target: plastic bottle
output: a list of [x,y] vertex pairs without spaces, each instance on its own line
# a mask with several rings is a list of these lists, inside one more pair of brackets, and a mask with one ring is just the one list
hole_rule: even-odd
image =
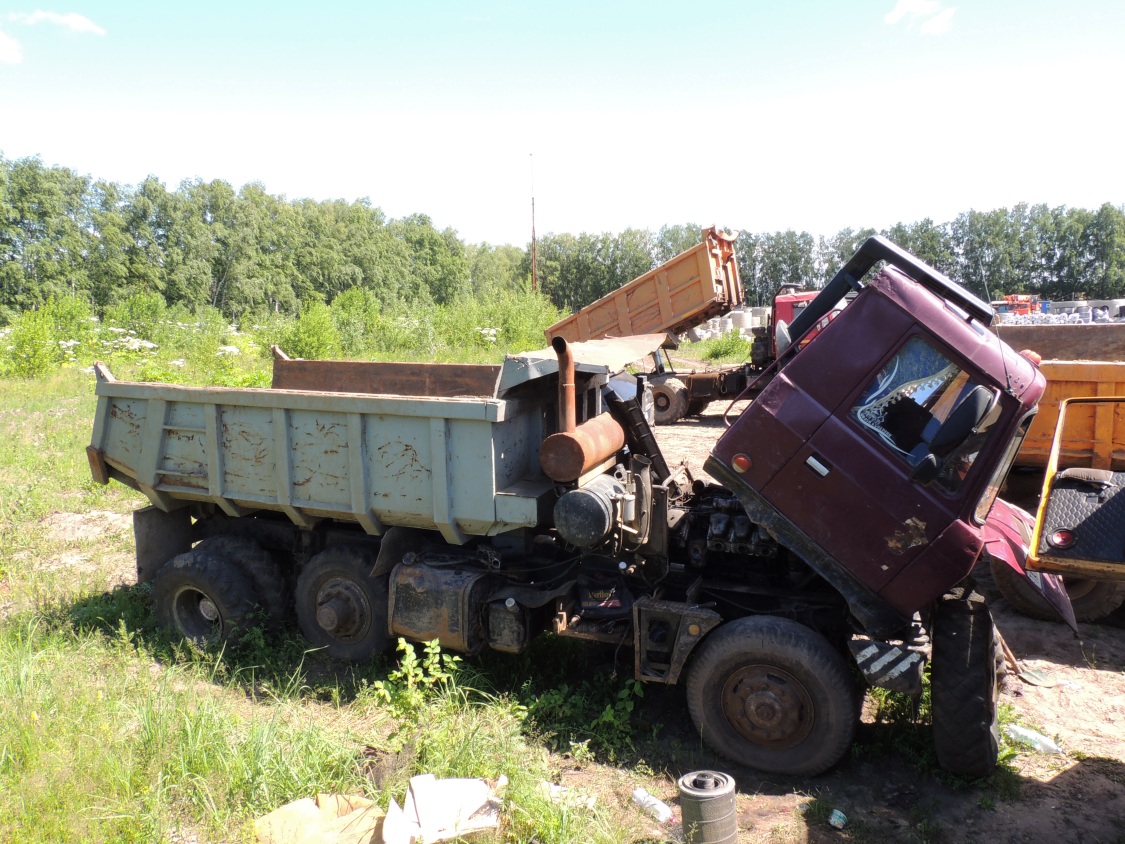
[[1037,751],[1049,754],[1062,754],[1062,749],[1050,738],[1028,728],[1016,725],[1009,725],[1004,728],[1007,735],[1016,742],[1028,746]]
[[632,793],[633,802],[640,807],[648,814],[660,823],[668,823],[672,821],[673,815],[672,809],[662,801],[649,793],[643,787],[637,787]]

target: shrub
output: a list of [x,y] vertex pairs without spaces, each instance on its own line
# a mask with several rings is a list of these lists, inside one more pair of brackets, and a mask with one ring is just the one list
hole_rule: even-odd
[[314,302],[307,305],[294,326],[283,334],[281,343],[282,349],[292,357],[311,359],[328,359],[338,356],[340,348],[340,338],[329,307],[321,302]]
[[156,342],[161,326],[165,319],[166,306],[162,296],[153,292],[141,292],[130,296],[125,302],[108,308],[105,315],[106,322],[125,329],[143,339]]
[[55,338],[53,322],[45,309],[22,313],[14,323],[7,337],[3,367],[4,373],[19,378],[34,378],[45,374],[62,362],[63,353]]

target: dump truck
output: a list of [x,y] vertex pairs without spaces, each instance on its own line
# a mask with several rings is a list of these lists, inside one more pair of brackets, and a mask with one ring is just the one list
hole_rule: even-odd
[[[668,465],[636,397],[624,398],[610,384],[621,367],[660,346],[663,335],[575,342],[556,336],[548,350],[507,357],[499,366],[277,360],[270,389],[201,388],[119,381],[103,366],[96,367],[98,404],[87,458],[97,482],[116,480],[144,493],[151,505],[134,514],[138,581],[150,581],[157,618],[186,638],[233,636],[259,612],[279,625],[294,618],[308,639],[333,659],[366,660],[400,637],[463,652],[520,652],[542,632],[632,650],[633,676],[644,683],[685,685],[688,712],[709,746],[739,764],[777,773],[816,775],[847,753],[859,723],[859,682],[919,694],[930,662],[934,740],[941,765],[958,774],[986,776],[997,760],[996,636],[987,605],[969,576],[983,550],[996,495],[1035,412],[1045,381],[1033,364],[986,330],[993,315],[986,302],[878,236],[868,241],[792,324],[794,343],[774,361],[768,385],[716,441],[704,467],[717,484]],[[811,344],[799,341],[846,297],[852,300]],[[1042,574],[1035,582],[1062,603],[1056,577]]]
[[[1042,358],[1038,366],[1048,382],[1037,415],[1017,455],[1015,465],[1021,476],[1011,479],[1024,493],[1012,489],[1013,500],[1034,513],[1039,509],[1046,472],[1057,439],[1052,473],[1091,470],[1125,471],[1125,414],[1113,400],[1073,402],[1061,425],[1060,407],[1068,398],[1125,396],[1125,323],[1102,324],[996,325],[993,329],[1013,347],[1029,349]],[[1125,585],[1112,579],[1070,570],[1063,575],[1077,621],[1096,622],[1125,605]],[[1047,606],[1026,578],[1015,574],[1009,565],[993,560],[993,579],[1008,602],[1023,614],[1042,619],[1058,619],[1053,607]],[[1030,525],[1035,519],[1026,514],[1019,520]],[[1030,543],[1030,527],[1024,530]]]
[[[748,395],[747,386],[765,387],[759,379],[789,340],[788,326],[818,294],[791,284],[782,285],[774,300],[768,325],[753,328],[753,343],[750,358],[741,364],[704,367],[700,369],[677,369],[667,351],[679,347],[675,336],[744,305],[744,293],[739,276],[734,246],[736,237],[713,227],[702,231],[702,242],[545,329],[548,343],[558,336],[571,342],[652,332],[668,332],[668,341],[652,355],[653,365],[647,371],[653,394],[654,417],[657,424],[671,424],[688,415],[700,414],[714,400]],[[821,326],[805,335],[806,342],[835,315],[843,302],[821,319]]]

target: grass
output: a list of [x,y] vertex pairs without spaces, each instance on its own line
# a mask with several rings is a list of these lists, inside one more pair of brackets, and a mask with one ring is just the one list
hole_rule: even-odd
[[720,363],[740,363],[749,359],[752,345],[752,341],[744,337],[737,331],[732,331],[718,337],[705,340],[692,344],[688,344],[681,347],[681,352],[690,357]]
[[[599,753],[629,763],[634,687],[609,680],[560,685],[548,674],[532,683],[515,682],[519,659],[495,689],[488,680],[488,662],[466,666],[432,651],[398,664],[388,660],[343,671],[312,652],[294,629],[275,634],[253,631],[231,650],[199,649],[171,639],[154,624],[147,586],[131,585],[132,548],[127,513],[144,499],[122,486],[93,484],[85,456],[95,406],[93,376],[72,363],[34,380],[0,379],[0,586],[0,841],[165,841],[178,836],[199,841],[253,841],[253,819],[292,799],[327,792],[359,793],[385,804],[392,796],[401,803],[410,775],[509,777],[504,827],[491,840],[552,842],[636,840],[645,821],[626,802],[602,801],[594,811],[553,802],[537,789],[540,781],[558,779],[562,758],[551,751],[566,736],[579,736],[583,718],[605,716],[590,739]],[[57,514],[82,514],[92,520],[96,511],[114,517],[119,528],[79,532],[59,530]],[[534,701],[539,690],[548,701],[569,700],[568,687],[582,704],[564,712]],[[257,364],[246,358],[225,372],[242,379]],[[118,369],[162,365],[157,359],[118,361]],[[607,775],[631,780],[651,773],[626,769]]]

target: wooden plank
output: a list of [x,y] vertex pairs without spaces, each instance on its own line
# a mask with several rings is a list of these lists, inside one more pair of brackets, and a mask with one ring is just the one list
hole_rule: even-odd
[[452,398],[457,397],[494,397],[501,367],[497,365],[361,361],[290,360],[274,358],[272,389]]

